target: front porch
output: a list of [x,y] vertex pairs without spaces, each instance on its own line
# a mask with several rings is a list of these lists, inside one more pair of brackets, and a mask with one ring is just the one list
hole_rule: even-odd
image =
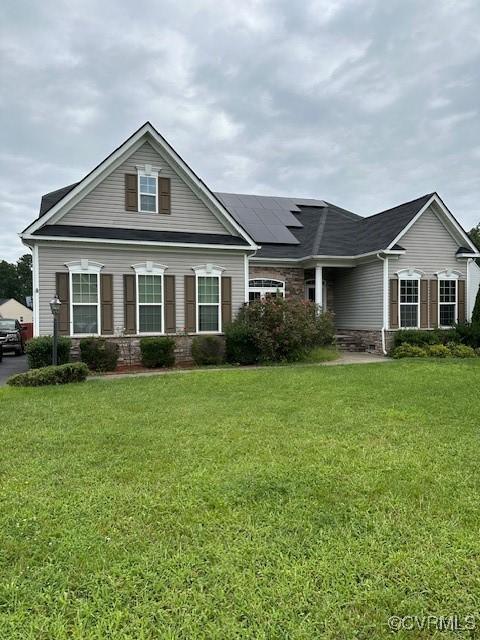
[[[322,309],[333,313],[336,330],[337,344],[341,350],[353,352],[367,352],[383,355],[382,327],[383,317],[383,293],[382,264],[378,259],[362,265],[354,266],[339,263],[338,266],[324,265],[288,266],[251,264],[249,270],[249,300],[273,295],[292,296],[312,301],[319,305]],[[386,334],[387,348],[393,336]]]

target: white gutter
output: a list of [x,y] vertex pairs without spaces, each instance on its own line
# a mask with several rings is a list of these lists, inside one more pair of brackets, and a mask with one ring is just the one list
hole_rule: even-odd
[[382,260],[383,264],[383,323],[381,331],[382,339],[382,350],[384,355],[387,355],[386,345],[386,341],[385,332],[387,328],[388,310],[388,257],[383,257],[379,252],[376,257],[381,260]]

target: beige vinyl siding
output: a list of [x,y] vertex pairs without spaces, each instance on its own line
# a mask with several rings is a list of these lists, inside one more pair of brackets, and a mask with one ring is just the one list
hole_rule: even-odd
[[383,324],[383,263],[377,258],[374,262],[364,263],[351,268],[340,268],[335,270],[333,297],[334,301],[335,324],[338,329],[380,329]]
[[[166,160],[157,153],[150,144],[146,142],[57,222],[58,224],[92,226],[118,227],[139,229],[202,232],[229,234],[228,230],[173,170]],[[136,212],[126,212],[125,207],[125,173],[137,173],[136,166],[147,164],[161,167],[161,176],[171,178],[171,214],[148,214]]]
[[16,300],[12,298],[3,303],[0,307],[0,318],[16,319],[20,322],[25,323],[33,323],[33,314],[32,310],[20,303]]
[[177,331],[182,331],[184,327],[184,275],[193,275],[192,267],[208,263],[214,264],[225,268],[224,275],[232,277],[232,308],[234,315],[243,303],[245,298],[244,259],[243,253],[220,251],[171,250],[167,249],[156,250],[126,249],[96,246],[76,245],[72,243],[66,243],[52,246],[39,245],[39,325],[40,335],[52,334],[52,318],[49,306],[49,302],[55,292],[55,272],[68,272],[65,262],[87,259],[99,262],[104,265],[102,273],[113,274],[113,292],[114,330],[115,334],[121,332],[124,326],[123,287],[123,274],[133,273],[132,264],[150,261],[166,265],[165,275],[175,275],[176,299],[176,319]]
[[400,246],[407,251],[397,261],[389,257],[389,277],[394,277],[397,271],[407,268],[419,269],[424,272],[427,278],[432,278],[436,272],[446,269],[459,270],[465,278],[466,270],[465,261],[455,259],[455,254],[458,249],[459,245],[452,236],[434,212],[429,207],[399,241]]

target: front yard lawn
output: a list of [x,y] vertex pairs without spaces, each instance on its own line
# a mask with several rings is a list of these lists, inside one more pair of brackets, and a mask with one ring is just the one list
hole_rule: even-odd
[[[386,364],[212,371],[132,379],[100,380],[63,387],[0,390],[0,638],[11,640],[219,638],[372,639],[389,637],[388,616],[474,614],[480,611],[480,512],[479,487],[480,362],[399,362]],[[399,638],[433,637],[432,631],[398,633]],[[467,636],[441,633],[442,638]]]

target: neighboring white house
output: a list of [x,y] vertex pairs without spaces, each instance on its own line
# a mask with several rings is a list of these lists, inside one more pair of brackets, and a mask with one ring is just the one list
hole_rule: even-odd
[[16,319],[21,323],[33,323],[33,311],[13,298],[8,299],[4,299],[0,299],[0,318]]

